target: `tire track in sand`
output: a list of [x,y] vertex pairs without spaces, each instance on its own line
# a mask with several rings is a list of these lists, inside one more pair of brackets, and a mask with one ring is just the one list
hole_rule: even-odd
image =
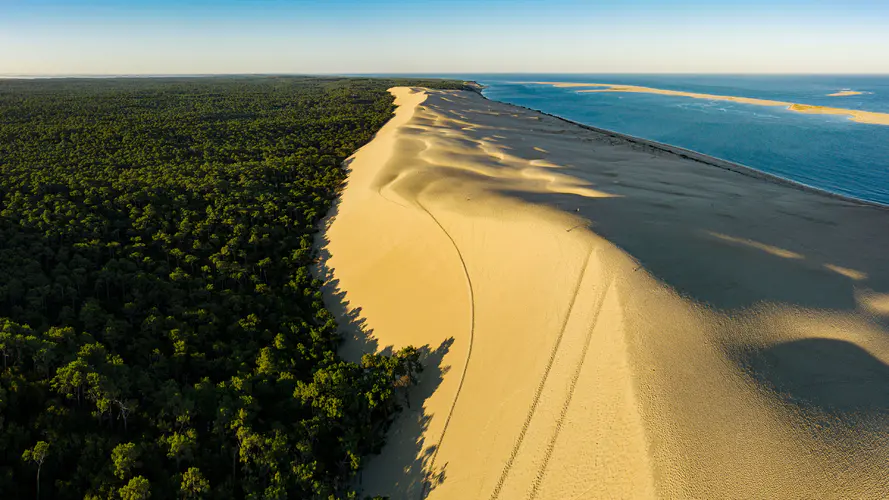
[[545,454],[528,496],[528,500],[534,500],[539,492],[539,489],[546,475],[547,468],[556,444],[572,401],[573,397],[587,354],[592,339],[593,333],[598,323],[598,318],[604,303],[606,297],[611,287],[611,281],[603,290],[597,302],[593,319],[586,335],[578,364],[573,372],[566,400],[563,405],[552,436],[547,446]]
[[[472,352],[475,324],[475,312],[474,293],[472,283],[465,260],[455,240],[436,217],[424,206],[417,196],[414,200],[417,204],[437,225],[450,241],[461,263],[468,287],[470,310],[470,328],[467,352],[462,372],[455,395],[447,416],[438,442],[433,453],[427,470],[429,474],[434,474],[435,461],[443,443],[465,381]],[[427,497],[430,490],[431,477],[424,478],[420,495],[421,500]]]
[[[421,490],[420,499],[425,499],[431,490],[430,486],[433,480],[436,460],[443,443],[465,382],[474,342],[475,318],[475,310],[474,291],[466,262],[454,238],[434,215],[421,203],[418,192],[410,199],[430,217],[449,240],[459,259],[466,279],[469,297],[470,315],[470,325],[467,352],[463,368],[455,395],[441,431],[440,437],[430,458],[428,467],[425,467]],[[383,188],[390,187],[404,177],[403,171],[384,185],[378,187],[377,193],[382,199],[407,209],[406,206],[391,199],[384,195]],[[417,158],[421,157],[425,151],[429,149],[429,144],[427,140],[420,140],[423,146],[416,154]],[[410,119],[414,118],[418,105],[414,109]],[[404,125],[398,125],[395,130],[399,129]],[[432,166],[436,162],[429,162]],[[420,127],[428,129],[432,127]],[[437,122],[440,117],[436,116]]]
[[558,335],[552,349],[542,377],[535,392],[530,409],[527,414],[521,430],[508,459],[502,471],[494,490],[488,500],[497,500],[514,463],[538,406],[546,382],[554,362],[569,320],[572,314],[577,297],[587,269],[594,252],[591,249],[579,274],[569,305]]
[[[461,264],[467,284],[470,309],[469,313],[470,325],[467,352],[463,368],[455,395],[444,424],[439,438],[431,457],[423,479],[420,496],[421,500],[428,496],[436,459],[445,437],[457,403],[466,379],[466,375],[471,357],[474,340],[475,318],[475,312],[474,291],[466,262],[454,238],[441,223],[421,202],[418,193],[410,199],[422,210],[426,213],[448,239],[454,249]],[[393,185],[406,176],[404,171],[384,185],[378,187],[377,194],[386,201],[404,208],[408,207],[389,198],[383,193],[384,189]],[[423,148],[415,155],[419,158],[429,146],[426,141],[419,141],[423,143]]]

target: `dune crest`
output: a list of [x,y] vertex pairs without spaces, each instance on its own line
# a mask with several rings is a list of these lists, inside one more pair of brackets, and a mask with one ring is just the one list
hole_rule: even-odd
[[636,142],[591,131],[543,114],[487,100],[472,92],[395,88],[397,112],[372,141],[349,160],[350,177],[321,242],[328,301],[346,319],[344,355],[355,358],[364,352],[411,344],[425,347],[427,370],[379,456],[369,457],[359,482],[365,493],[412,499],[752,498],[876,498],[889,493],[889,307],[889,269],[884,249],[889,248],[888,211],[828,197],[709,166]]

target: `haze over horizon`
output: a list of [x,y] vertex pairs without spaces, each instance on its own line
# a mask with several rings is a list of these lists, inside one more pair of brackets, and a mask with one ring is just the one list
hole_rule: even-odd
[[889,33],[882,28],[889,17],[889,4],[877,0],[765,1],[644,0],[588,2],[569,0],[506,2],[499,0],[420,0],[407,7],[392,0],[367,1],[335,0],[325,2],[268,0],[245,1],[49,0],[28,1],[0,0],[0,75],[132,74],[353,73],[461,73],[486,72],[595,73],[889,73],[889,59],[882,53],[889,44]]

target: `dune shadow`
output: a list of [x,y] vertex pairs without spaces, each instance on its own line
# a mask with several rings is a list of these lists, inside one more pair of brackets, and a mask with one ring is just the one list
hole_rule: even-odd
[[807,410],[840,416],[844,414],[860,413],[889,415],[889,366],[860,347],[850,342],[823,338],[810,338],[782,343],[760,350],[746,350],[736,353],[738,361],[754,379],[774,392],[786,402]]
[[[554,169],[610,196],[587,197],[567,192],[542,192],[507,183],[488,182],[485,188],[498,194],[576,214],[590,221],[590,229],[630,254],[646,270],[684,296],[721,310],[749,308],[765,302],[841,312],[861,310],[855,289],[866,289],[878,294],[889,294],[889,262],[885,250],[889,245],[889,210],[831,197],[765,179],[753,171],[695,159],[654,147],[646,142],[583,128],[554,117],[519,109],[519,114],[539,116],[534,126],[515,134],[514,124],[473,108],[461,111],[467,121],[479,125],[478,130],[465,130],[460,133],[470,140],[522,145],[519,156],[543,159],[559,167]],[[431,97],[425,105],[447,115],[451,110]],[[889,329],[889,314],[875,320]],[[488,101],[491,108],[516,109]]]
[[[746,308],[762,303],[780,303],[815,309],[854,311],[861,307],[856,297],[856,287],[884,294],[889,292],[889,260],[882,249],[889,248],[889,232],[873,230],[889,224],[889,211],[870,207],[847,205],[755,179],[766,194],[777,189],[784,198],[799,199],[799,212],[828,216],[831,224],[780,214],[781,204],[762,198],[745,199],[719,198],[718,191],[698,199],[680,194],[666,194],[634,186],[610,188],[617,196],[606,198],[586,198],[562,193],[508,193],[526,201],[548,205],[590,219],[590,230],[627,252],[649,272],[684,296],[722,310]],[[598,183],[605,183],[597,171],[578,173]],[[738,182],[746,184],[748,180],[738,175]],[[757,187],[751,185],[751,194],[756,193]],[[700,169],[712,168],[701,164]],[[877,319],[888,327],[887,321]]]

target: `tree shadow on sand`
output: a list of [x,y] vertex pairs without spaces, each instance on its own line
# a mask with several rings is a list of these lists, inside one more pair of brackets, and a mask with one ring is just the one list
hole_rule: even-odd
[[366,489],[373,494],[384,493],[393,498],[422,498],[446,479],[446,465],[430,470],[431,459],[436,449],[435,445],[427,446],[426,433],[432,416],[426,413],[425,402],[441,384],[444,375],[450,370],[449,366],[441,366],[442,359],[447,353],[455,339],[449,338],[436,348],[431,350],[428,345],[420,348],[423,370],[419,384],[411,389],[402,413],[396,418],[388,432],[385,444],[378,457],[368,457],[365,469],[358,477],[357,486],[359,491]]
[[[427,447],[426,434],[432,416],[425,411],[426,401],[438,388],[451,367],[441,363],[455,341],[452,336],[436,347],[425,345],[418,348],[423,371],[419,377],[419,383],[408,391],[407,396],[400,401],[403,410],[393,421],[387,433],[385,445],[378,452],[380,456],[364,457],[365,465],[356,479],[355,489],[371,494],[385,493],[393,498],[420,498],[445,480],[445,466],[430,470],[431,459],[436,449],[435,445]],[[338,280],[331,280],[326,284],[330,289],[325,294],[330,303],[327,308],[338,312],[339,328],[344,338],[341,354],[346,360],[356,361],[365,353],[374,352],[391,356],[400,346],[381,346],[361,314],[361,308],[348,309],[349,303],[345,299],[345,292],[336,288]]]
[[[392,498],[421,498],[445,480],[446,464],[431,471],[431,459],[436,450],[436,446],[427,446],[426,435],[432,416],[426,412],[426,401],[438,388],[451,367],[441,363],[455,341],[451,336],[436,347],[425,345],[418,348],[423,371],[419,376],[419,383],[410,389],[405,397],[400,400],[402,411],[397,415],[387,433],[384,447],[376,452],[380,455],[363,458],[365,465],[356,479],[355,487],[360,493],[388,495]],[[344,292],[336,288],[337,280],[331,280],[327,285],[334,288],[325,294],[331,302],[329,309],[339,311],[340,330],[345,340],[340,354],[347,360],[360,359],[361,354],[373,352],[391,356],[400,346],[380,346],[371,329],[366,328],[366,321],[361,315],[361,307],[349,311]]]
[[[393,498],[422,498],[445,480],[446,464],[431,471],[431,459],[436,450],[436,445],[426,446],[426,433],[433,415],[426,414],[426,401],[438,388],[451,367],[443,365],[443,359],[454,343],[454,337],[443,340],[436,348],[427,344],[418,348],[423,369],[418,382],[400,402],[402,410],[393,421],[387,433],[385,443],[376,456],[363,457],[364,465],[355,480],[354,486],[361,495],[383,494]],[[336,319],[342,342],[338,353],[347,361],[358,362],[364,353],[374,353],[390,355],[403,346],[381,346],[363,315],[361,307],[351,307],[346,291],[341,289],[339,280],[335,278],[335,270],[328,266],[330,254],[325,232],[338,213],[338,198],[325,219],[315,241],[316,255],[315,278],[321,280],[325,304]]]

